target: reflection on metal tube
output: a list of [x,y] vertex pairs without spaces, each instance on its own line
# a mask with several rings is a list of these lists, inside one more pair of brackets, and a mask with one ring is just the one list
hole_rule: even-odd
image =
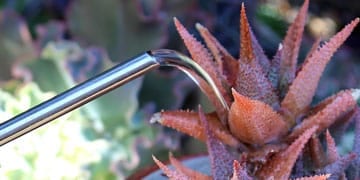
[[[105,94],[114,89],[142,75],[147,72],[160,66],[173,66],[182,70],[188,74],[193,80],[197,80],[191,74],[195,74],[204,80],[212,89],[218,99],[225,109],[229,109],[224,99],[208,74],[197,64],[189,58],[175,51],[169,50],[155,50],[139,55],[124,63],[118,65],[58,95],[53,98],[38,105],[0,124],[0,146],[5,144],[41,126],[95,99],[100,96]],[[199,82],[200,89],[204,89]]]

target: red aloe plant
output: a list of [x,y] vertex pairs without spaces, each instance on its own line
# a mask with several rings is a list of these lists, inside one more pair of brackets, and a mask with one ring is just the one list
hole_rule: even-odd
[[[152,121],[178,130],[207,143],[212,171],[211,177],[182,166],[174,157],[170,156],[171,163],[176,167],[173,171],[154,158],[155,161],[168,177],[172,179],[212,179],[280,179],[297,178],[302,180],[336,178],[349,176],[359,178],[360,146],[359,142],[360,132],[360,112],[354,113],[360,98],[360,89],[355,89],[342,91],[315,106],[310,105],[322,73],[334,53],[347,38],[359,22],[359,18],[355,19],[327,42],[320,46],[320,39],[315,42],[304,62],[297,72],[297,60],[306,18],[309,1],[305,0],[294,22],[289,28],[285,37],[276,54],[271,61],[267,58],[252,31],[247,19],[244,4],[241,9],[240,30],[241,37],[240,44],[240,57],[236,59],[229,54],[226,50],[206,28],[199,24],[195,25],[206,43],[207,49],[188,32],[176,18],[175,25],[180,35],[194,60],[208,72],[231,108],[224,113],[214,97],[208,97],[214,104],[217,113],[204,114],[200,107],[198,113],[190,111],[164,111],[154,115]],[[336,144],[328,129],[334,124],[348,123],[350,118],[356,119],[355,141],[354,150],[346,156],[340,156],[336,149]],[[326,150],[318,137],[325,133]]]

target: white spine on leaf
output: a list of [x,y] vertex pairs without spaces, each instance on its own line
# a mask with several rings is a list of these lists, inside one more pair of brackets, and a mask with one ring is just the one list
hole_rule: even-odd
[[353,89],[352,91],[352,95],[355,100],[355,102],[356,100],[359,106],[360,104],[360,89]]

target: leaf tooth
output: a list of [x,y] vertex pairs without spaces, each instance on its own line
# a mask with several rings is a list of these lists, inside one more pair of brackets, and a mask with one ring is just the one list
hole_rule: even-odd
[[[158,122],[164,126],[170,127],[200,140],[206,142],[206,134],[204,128],[201,123],[197,112],[190,111],[165,111],[163,112],[157,113],[151,118],[151,122]],[[210,127],[214,134],[218,138],[224,143],[233,147],[241,146],[240,142],[230,134],[230,133],[221,123],[214,114],[207,114],[206,116]]]
[[309,4],[309,0],[305,0],[301,8],[294,21],[289,28],[285,37],[283,41],[283,50],[281,55],[280,68],[280,74],[279,89],[286,92],[288,88],[288,86],[293,80],[295,76],[296,67],[297,63],[297,59],[302,38],[302,36],[306,19],[306,16]]
[[[306,64],[308,60],[309,60],[311,56],[313,56],[316,51],[317,51],[320,46],[321,41],[321,37],[318,37],[313,44],[310,49],[308,53],[305,58],[305,62],[302,64]],[[297,71],[301,71],[302,66],[301,68]]]
[[290,175],[292,169],[294,165],[296,160],[303,149],[305,145],[309,140],[312,135],[316,132],[317,128],[317,126],[313,126],[302,133],[302,135],[297,138],[290,146],[283,151],[277,154],[256,173],[257,177],[261,179],[266,179],[270,178],[277,179],[288,179]]
[[359,18],[357,18],[346,26],[313,54],[308,60],[304,60],[307,62],[300,71],[290,87],[289,90],[284,99],[281,103],[281,107],[286,109],[289,113],[288,121],[293,124],[295,123],[295,118],[300,114],[309,106],[311,102],[318,84],[320,77],[323,72],[326,65],[329,61],[331,57],[334,53],[346,39],[350,34],[359,22]]
[[235,82],[238,69],[238,63],[234,57],[226,50],[208,30],[208,29],[204,27],[199,23],[197,23],[196,26],[197,30],[201,33],[200,34],[203,38],[204,39],[207,46],[212,53],[215,59],[215,60],[219,66],[222,73],[226,78],[228,82],[229,85],[233,86]]
[[293,131],[288,137],[288,140],[292,141],[294,139],[303,132],[310,127],[317,125],[319,126],[318,131],[319,132],[320,132],[326,129],[331,125],[339,118],[343,115],[350,111],[356,106],[356,102],[353,97],[350,90],[345,90],[340,92],[337,95],[330,99],[330,102],[326,103],[326,104],[323,109],[317,110],[319,111],[315,114],[303,120]]
[[297,178],[294,180],[326,180],[332,175],[330,174],[324,174],[322,175],[316,175],[308,177],[305,177]]

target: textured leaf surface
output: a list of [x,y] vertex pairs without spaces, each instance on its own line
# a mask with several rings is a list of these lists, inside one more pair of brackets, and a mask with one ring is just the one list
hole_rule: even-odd
[[[230,102],[230,98],[227,92],[222,83],[225,81],[224,77],[220,73],[219,69],[216,67],[211,55],[205,47],[191,35],[179,21],[175,17],[174,21],[178,32],[183,40],[185,45],[189,51],[192,58],[196,62],[208,73],[213,80],[215,84],[218,88],[220,92],[227,102]],[[223,107],[219,102],[210,87],[209,89],[204,89],[205,93],[209,96],[210,101],[212,102],[220,116],[226,116],[227,115]],[[223,119],[223,123],[226,124],[224,117],[220,117],[222,121]],[[203,83],[200,79],[198,83]],[[205,84],[201,87],[206,87],[207,85]]]
[[290,117],[287,119],[291,122],[295,122],[293,120],[309,106],[311,102],[318,84],[320,77],[323,72],[326,65],[329,61],[331,57],[334,53],[350,34],[355,27],[359,21],[359,17],[345,27],[325,44],[320,48],[307,60],[302,69],[298,74],[296,78],[293,82],[289,89],[289,90],[281,104],[281,107],[287,109]]
[[213,55],[215,59],[215,60],[220,67],[221,73],[225,76],[227,80],[229,85],[233,86],[235,82],[237,73],[238,71],[238,63],[235,58],[231,56],[228,52],[217,40],[206,28],[199,24],[196,24],[196,26],[201,35],[205,41],[206,44],[209,49]]
[[284,179],[288,179],[290,175],[292,169],[295,162],[302,150],[304,146],[315,132],[317,128],[317,126],[313,126],[313,127],[308,129],[298,138],[284,151],[277,154],[266,164],[263,166],[257,174],[257,177],[262,178]]
[[240,18],[240,56],[239,58],[242,63],[249,64],[254,64],[258,65],[255,56],[252,44],[251,31],[251,27],[250,29],[249,23],[246,16],[246,11],[244,5],[245,4],[242,4]]
[[160,161],[159,160],[154,157],[156,156],[152,156],[152,157],[154,161],[164,173],[166,176],[172,180],[182,180],[189,179],[189,177],[182,173],[177,170],[172,170]]
[[278,49],[271,62],[270,67],[270,68],[267,73],[267,77],[271,83],[273,87],[277,87],[279,80],[280,76],[279,71],[280,73],[280,64],[281,56],[283,49],[282,43],[281,45],[280,43]]
[[322,169],[317,172],[331,174],[330,178],[328,179],[338,179],[342,176],[346,169],[353,161],[356,157],[356,154],[352,153],[350,153],[342,157],[336,161],[326,166]]
[[241,163],[239,161],[235,160],[234,159],[233,166],[233,175],[231,179],[232,180],[250,180],[254,179],[250,176],[249,175],[245,166],[245,162]]
[[317,175],[309,177],[305,177],[294,179],[297,180],[327,180],[330,176],[330,174],[325,174],[323,175]]
[[311,127],[315,125],[319,125],[318,132],[319,132],[323,131],[336,121],[339,118],[343,115],[350,111],[356,106],[356,102],[351,94],[351,91],[347,90],[348,91],[342,91],[337,94],[334,98],[330,98],[333,100],[327,104],[323,109],[318,111],[316,114],[305,119],[304,119],[302,123],[298,125],[288,137],[288,139],[292,140],[294,139],[300,134]]
[[270,106],[260,101],[254,100],[240,94],[233,90],[234,102],[230,108],[229,119],[229,124],[230,130],[236,137],[242,141],[253,144],[257,144],[261,145],[266,143],[277,139],[286,133],[288,129],[286,122],[282,118],[278,113],[273,110]]
[[235,88],[239,93],[252,99],[259,100],[264,102],[274,107],[278,107],[278,98],[270,82],[265,75],[255,56],[252,43],[251,29],[250,29],[245,10],[243,5],[241,10],[240,31],[241,37],[240,44],[241,50],[240,48],[239,68],[237,78],[235,84]]
[[190,178],[190,179],[203,180],[211,180],[211,177],[207,175],[201,173],[191,169],[185,166],[179,161],[170,153],[169,156],[170,162],[176,169],[178,171],[184,174]]
[[309,153],[312,161],[315,168],[320,168],[327,164],[326,154],[325,153],[321,143],[318,137],[317,136],[313,136],[309,141],[308,145],[309,147]]
[[252,45],[255,57],[255,58],[258,63],[262,68],[263,73],[266,74],[268,71],[270,67],[270,62],[268,58],[264,52],[264,51],[261,46],[257,40],[256,36],[254,34],[250,28],[250,33],[252,41]]
[[210,128],[208,121],[206,117],[201,108],[200,106],[199,108],[199,114],[200,120],[205,129],[207,140],[206,142],[211,162],[212,172],[213,179],[216,180],[227,179],[231,177],[232,173],[232,164],[235,158],[228,152],[224,144],[218,139],[216,137]]
[[334,140],[329,131],[327,129],[326,133],[326,137],[327,151],[327,159],[328,163],[332,163],[339,159],[340,158],[336,148],[336,145]]
[[[206,133],[204,127],[201,122],[199,118],[198,113],[189,111],[165,111],[154,115],[151,120],[151,122],[158,122],[165,126],[173,128],[181,132],[189,135],[205,142],[207,138],[206,137]],[[205,115],[208,122],[209,127],[214,134],[219,139],[224,143],[231,146],[235,146],[239,145],[238,140],[234,138],[231,134],[221,123],[214,114],[212,115]]]
[[289,28],[283,42],[283,50],[281,54],[280,67],[280,77],[279,86],[281,96],[283,96],[287,90],[289,85],[293,80],[295,76],[296,69],[297,63],[297,59],[301,43],[302,37],[303,32],[306,19],[306,16],[309,4],[309,0],[305,0],[305,1],[294,21]]
[[354,143],[353,147],[352,152],[356,154],[356,158],[351,165],[351,168],[353,171],[352,175],[354,179],[359,179],[360,177],[360,140],[360,107],[357,107],[356,110],[354,117],[356,119],[354,119],[356,124],[355,125],[355,132]]

